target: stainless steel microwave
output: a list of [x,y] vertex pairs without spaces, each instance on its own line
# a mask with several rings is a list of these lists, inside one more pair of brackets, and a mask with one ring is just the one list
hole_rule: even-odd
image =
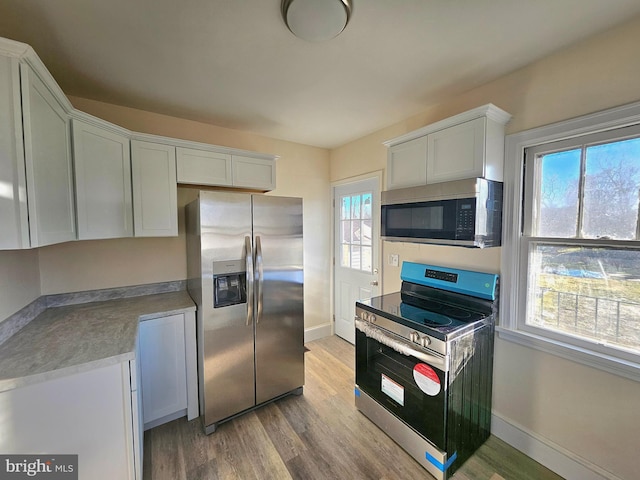
[[502,183],[481,178],[473,178],[386,191],[381,194],[381,231],[383,240],[422,243],[428,243],[483,248],[501,245],[502,221]]

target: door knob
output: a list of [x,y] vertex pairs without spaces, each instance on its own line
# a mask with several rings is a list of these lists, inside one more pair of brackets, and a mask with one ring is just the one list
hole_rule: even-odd
[[375,280],[369,283],[373,286],[378,286],[379,284],[377,280]]

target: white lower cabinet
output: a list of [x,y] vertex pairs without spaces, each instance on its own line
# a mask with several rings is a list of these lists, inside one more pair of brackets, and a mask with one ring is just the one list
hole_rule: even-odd
[[146,430],[186,415],[190,420],[198,415],[195,327],[195,315],[191,312],[179,314],[141,321],[139,328],[139,358],[141,375],[142,403],[144,429]]
[[134,412],[137,407],[137,399],[131,387],[130,362],[124,362],[18,388],[0,393],[0,451],[4,454],[78,454],[79,480],[141,480],[141,446],[142,438],[134,419]]

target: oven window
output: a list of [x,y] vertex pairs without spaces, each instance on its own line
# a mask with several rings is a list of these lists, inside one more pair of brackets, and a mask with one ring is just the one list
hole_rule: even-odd
[[[445,450],[447,379],[445,372],[427,365],[414,357],[404,355],[368,337],[360,331],[356,331],[356,382],[359,388],[430,441],[440,449]],[[429,372],[432,378],[422,372]]]

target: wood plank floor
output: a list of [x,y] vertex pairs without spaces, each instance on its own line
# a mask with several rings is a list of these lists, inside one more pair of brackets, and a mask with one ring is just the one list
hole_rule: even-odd
[[[205,436],[200,419],[189,422],[182,418],[145,432],[144,449],[144,480],[255,479],[259,480],[310,479],[369,479],[392,480],[434,478],[354,407],[354,350],[352,345],[338,337],[333,336],[306,344],[309,350],[305,355],[306,381],[303,395],[287,397],[223,424],[210,436]],[[454,480],[553,480],[561,478],[492,435],[487,442],[452,476]]]

